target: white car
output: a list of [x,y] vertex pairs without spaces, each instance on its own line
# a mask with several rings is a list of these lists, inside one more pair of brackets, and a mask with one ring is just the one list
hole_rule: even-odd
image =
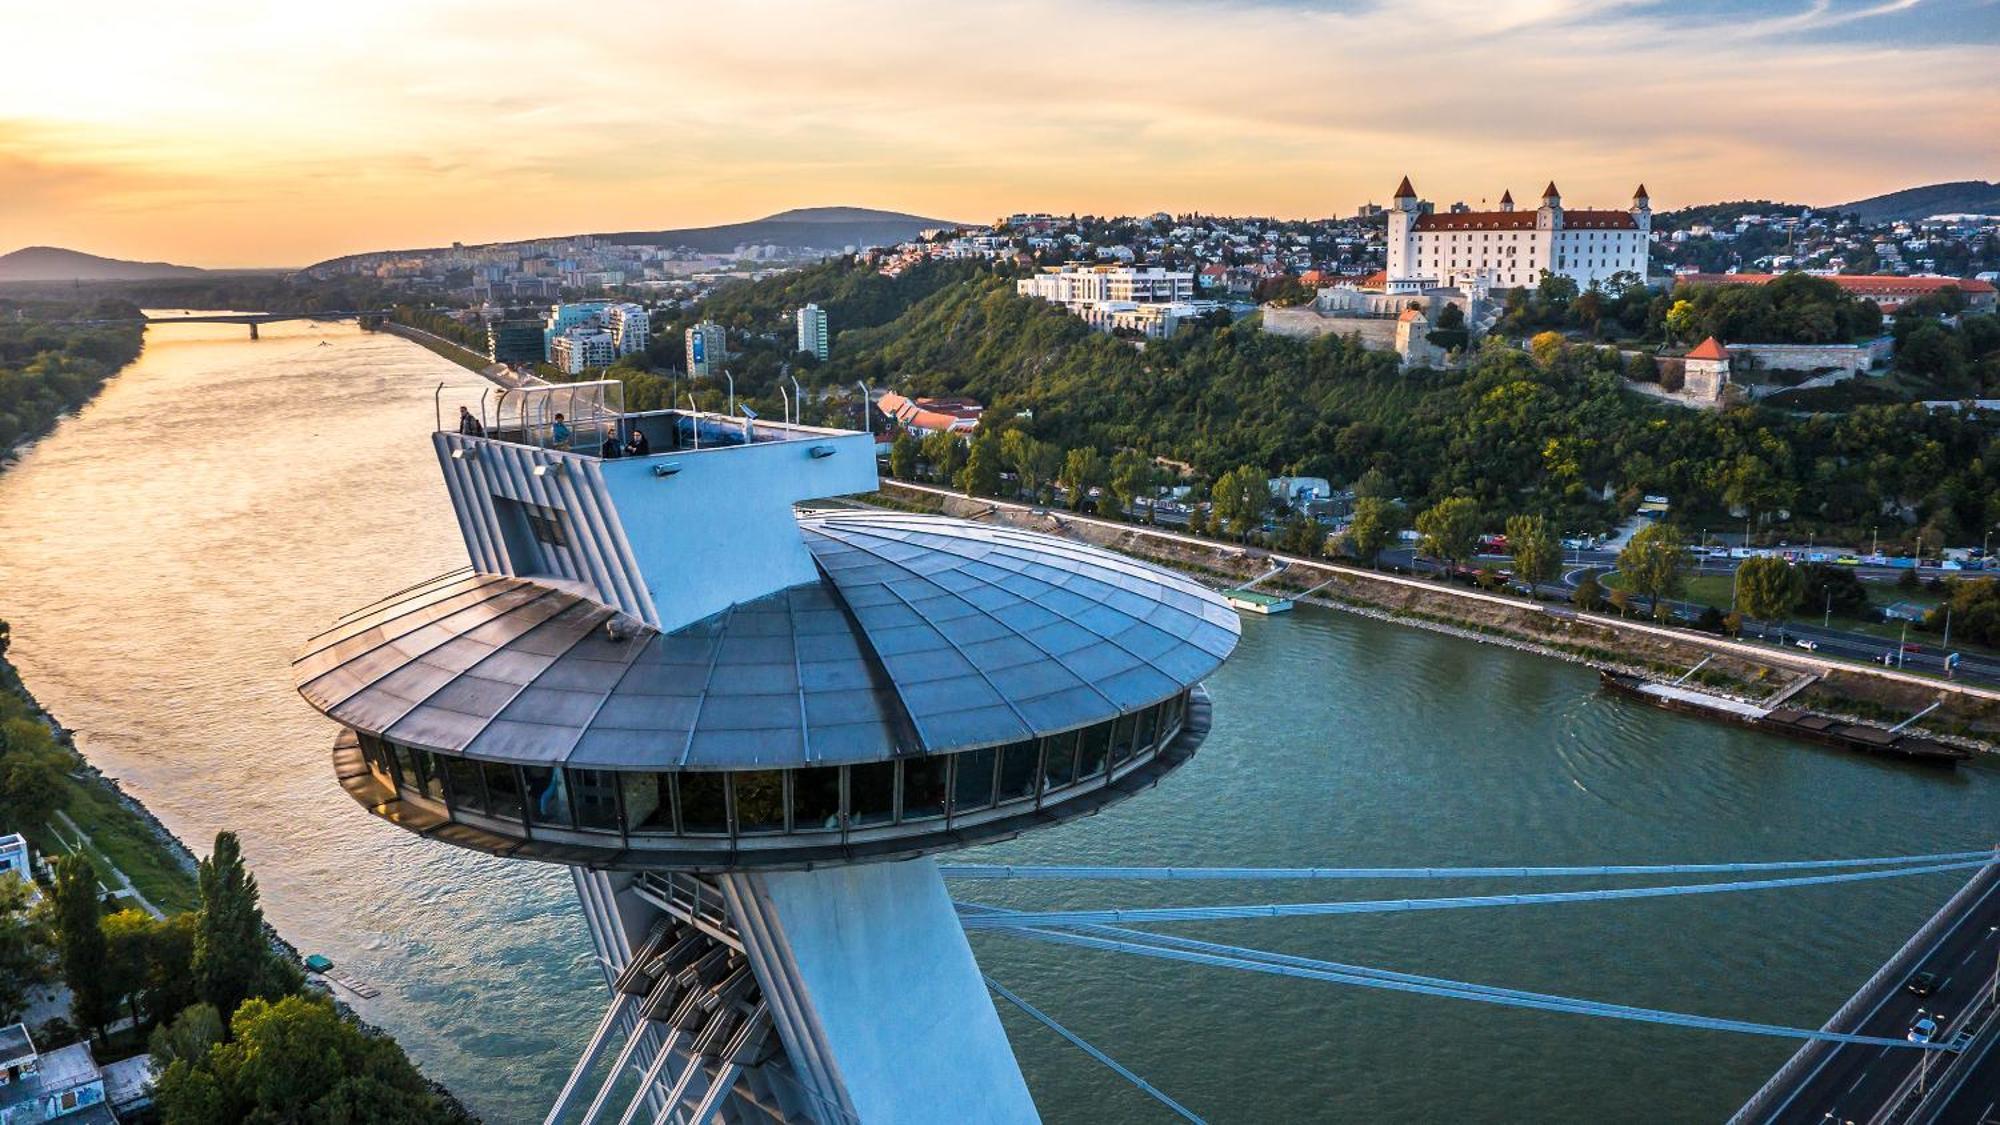
[[1922,1016],[1912,1026],[1905,1037],[1912,1042],[1922,1044],[1930,1043],[1938,1031],[1938,1026],[1935,1020],[1928,1016]]
[[1809,651],[1816,651],[1819,646],[1817,642],[1811,639],[1805,638],[1799,638],[1794,642],[1797,647]]

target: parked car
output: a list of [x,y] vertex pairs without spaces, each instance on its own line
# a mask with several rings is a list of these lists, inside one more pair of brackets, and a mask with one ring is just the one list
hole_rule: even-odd
[[1940,978],[1933,972],[1919,972],[1912,975],[1905,984],[1905,990],[1911,994],[1920,997],[1928,997],[1937,991],[1940,985]]

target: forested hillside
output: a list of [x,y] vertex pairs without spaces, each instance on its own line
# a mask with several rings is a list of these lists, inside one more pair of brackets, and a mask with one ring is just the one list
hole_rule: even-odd
[[[916,270],[892,282],[855,265],[830,264],[718,296],[710,311],[732,323],[731,348],[746,350],[736,373],[741,392],[748,372],[792,358],[784,313],[808,299],[835,310],[833,358],[800,377],[835,394],[858,381],[911,394],[967,394],[987,404],[988,428],[1019,430],[1062,451],[1091,448],[1107,459],[1125,449],[1192,463],[1206,481],[1245,464],[1263,473],[1323,476],[1419,507],[1455,494],[1477,498],[1493,524],[1518,511],[1547,513],[1569,527],[1601,526],[1646,493],[1669,493],[1681,519],[1721,529],[1747,515],[1786,534],[1865,537],[1878,524],[1885,543],[1923,531],[1929,541],[1973,542],[2000,518],[2000,436],[1976,418],[1905,405],[1808,416],[1758,406],[1713,413],[1666,406],[1622,389],[1616,352],[1548,337],[1530,352],[1493,340],[1462,371],[1397,373],[1395,358],[1331,336],[1310,343],[1264,334],[1253,321],[1187,326],[1176,338],[1143,346],[1094,332],[1055,306],[1014,296],[1010,276],[967,265]],[[827,399],[815,416],[851,424]],[[662,384],[661,375],[625,371],[628,382]]]

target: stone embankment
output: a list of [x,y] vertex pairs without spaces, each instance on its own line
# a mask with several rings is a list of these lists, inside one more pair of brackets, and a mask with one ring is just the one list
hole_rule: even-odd
[[1258,584],[1258,589],[1375,618],[1550,657],[1653,676],[1677,678],[1706,659],[1689,683],[1752,701],[1769,698],[1810,674],[1821,678],[1788,702],[1794,705],[1882,725],[1898,723],[1935,702],[1942,704],[1916,725],[1932,735],[1976,749],[1994,751],[2000,740],[2000,691],[1784,651],[1689,630],[1578,612],[1566,605],[1480,591],[1455,584],[1227,545],[1158,529],[1080,517],[1064,511],[966,497],[938,489],[883,480],[881,493],[891,506],[931,511],[1062,535],[1167,565],[1219,586],[1236,586],[1285,563],[1282,573]]

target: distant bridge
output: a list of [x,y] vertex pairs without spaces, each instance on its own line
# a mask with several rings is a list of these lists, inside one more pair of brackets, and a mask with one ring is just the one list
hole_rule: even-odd
[[327,320],[392,316],[393,309],[375,310],[321,310],[308,312],[224,313],[186,314],[174,316],[149,316],[80,320],[69,323],[93,325],[136,324],[146,325],[211,323],[248,325],[252,340],[259,338],[258,326],[266,323],[294,320]]

